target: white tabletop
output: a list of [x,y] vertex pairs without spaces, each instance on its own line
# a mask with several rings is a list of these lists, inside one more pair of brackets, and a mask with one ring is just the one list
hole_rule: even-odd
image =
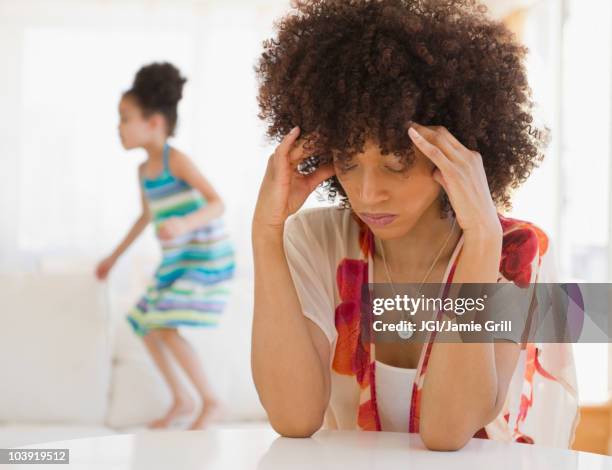
[[[318,431],[312,438],[300,439],[282,438],[270,429],[248,429],[214,428],[202,431],[144,431],[140,433],[71,440],[27,446],[21,448],[68,448],[70,452],[70,465],[46,465],[42,468],[84,469],[145,470],[211,469],[270,470],[285,469],[312,470],[340,469],[347,470],[376,469],[435,469],[472,470],[476,468],[557,470],[576,469],[612,469],[612,458],[601,455],[515,443],[503,443],[482,439],[474,439],[458,452],[434,452],[426,450],[417,434],[352,431]],[[6,468],[32,469],[32,465],[14,465]]]

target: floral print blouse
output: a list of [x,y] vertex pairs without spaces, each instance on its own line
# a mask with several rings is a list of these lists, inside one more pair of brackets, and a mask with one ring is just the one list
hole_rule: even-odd
[[[352,210],[335,207],[304,208],[286,221],[284,239],[285,253],[304,315],[318,325],[329,340],[332,353],[330,358],[331,398],[325,415],[324,428],[381,431],[381,425],[376,402],[376,375],[375,344],[361,333],[369,330],[360,324],[369,317],[360,313],[362,286],[373,279],[372,257],[375,249],[373,234]],[[496,418],[477,432],[474,437],[554,446],[567,448],[571,445],[578,420],[578,401],[571,343],[522,343],[519,357],[502,410]],[[512,282],[521,288],[539,282],[557,282],[550,241],[546,233],[533,223],[498,215],[503,231],[503,240],[498,282]],[[423,346],[412,390],[406,391],[407,399],[411,399],[408,420],[409,432],[418,433],[422,389],[435,336],[433,332]],[[462,235],[453,252],[442,282],[446,293],[460,258],[463,239]]]

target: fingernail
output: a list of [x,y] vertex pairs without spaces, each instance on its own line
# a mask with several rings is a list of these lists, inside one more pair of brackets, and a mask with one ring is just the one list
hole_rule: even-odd
[[411,137],[418,138],[420,137],[420,134],[412,127],[410,127],[408,131]]
[[295,134],[299,129],[299,126],[297,126],[293,128],[290,132],[291,134]]

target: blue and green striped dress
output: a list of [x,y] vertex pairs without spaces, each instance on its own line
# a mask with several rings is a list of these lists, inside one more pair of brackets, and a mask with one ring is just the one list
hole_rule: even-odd
[[[235,269],[233,245],[225,229],[223,219],[219,217],[195,230],[170,240],[159,240],[162,251],[162,261],[145,293],[126,317],[137,335],[143,336],[152,328],[175,328],[181,326],[208,327],[216,326],[225,307],[230,293],[229,285]],[[200,193],[183,180],[173,177],[168,164],[169,147],[166,142],[163,152],[163,171],[157,178],[151,179],[142,177],[141,182],[151,213],[156,234],[160,224],[169,218],[185,216],[201,208],[207,203]]]

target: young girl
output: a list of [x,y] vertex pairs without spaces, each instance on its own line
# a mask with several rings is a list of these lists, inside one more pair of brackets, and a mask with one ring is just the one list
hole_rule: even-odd
[[211,327],[216,326],[229,294],[228,284],[235,268],[233,247],[225,231],[221,216],[225,208],[218,194],[186,155],[169,145],[167,139],[174,134],[177,122],[177,105],[182,96],[182,89],[185,82],[178,69],[168,63],[154,63],[140,69],[131,88],[123,94],[119,104],[120,123],[119,132],[123,147],[127,149],[144,148],[147,153],[147,160],[139,166],[139,187],[141,191],[142,214],[112,254],[99,263],[95,272],[99,279],[105,279],[117,260],[141,233],[151,220],[163,253],[162,261],[145,293],[127,317],[136,334],[142,337],[148,350],[171,390],[174,404],[164,416],[149,424],[153,428],[167,427],[179,416],[194,413],[195,402],[182,386],[171,362],[172,357],[185,372],[201,396],[202,409],[189,429],[202,429],[220,407],[208,384],[196,352],[178,330],[178,326]]
[[[472,437],[570,447],[577,420],[576,380],[570,344],[500,341],[464,344],[439,340],[443,335],[423,334],[418,342],[372,341],[372,317],[363,306],[367,284],[440,283],[448,290],[452,283],[512,283],[525,290],[533,283],[554,282],[553,254],[548,235],[533,223],[503,216],[499,211],[510,208],[510,192],[527,178],[541,156],[541,142],[532,131],[530,92],[523,61],[526,51],[502,24],[490,21],[477,3],[469,0],[428,1],[388,0],[307,0],[294,2],[294,9],[278,22],[278,35],[265,43],[258,67],[260,116],[268,121],[268,135],[281,141],[269,161],[259,194],[252,225],[255,278],[252,366],[257,391],[274,428],[283,435],[306,437],[323,427],[333,429],[419,433],[428,449],[460,450]],[[299,210],[310,193],[325,180],[332,200],[338,197],[342,205]]]

